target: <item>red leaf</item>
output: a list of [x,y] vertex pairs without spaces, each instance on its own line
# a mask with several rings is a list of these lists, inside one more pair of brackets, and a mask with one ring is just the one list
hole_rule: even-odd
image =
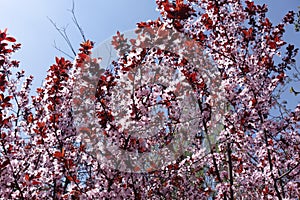
[[250,8],[254,6],[254,2],[247,1],[246,4],[247,2],[247,7]]
[[79,53],[78,55],[80,59],[85,60],[86,60],[90,57],[89,56],[83,53]]
[[70,176],[65,177],[70,181],[77,183],[81,182],[75,177],[77,176],[72,176],[74,177]]
[[128,73],[128,78],[130,81],[134,81],[134,76],[130,73]]
[[38,122],[37,124],[39,128],[43,128],[45,126],[45,122]]
[[269,190],[268,186],[264,186],[266,187],[263,189],[263,192],[265,195],[268,194]]
[[276,49],[276,42],[272,41],[271,41],[268,43],[271,49]]
[[44,144],[43,140],[39,140],[38,139],[37,144]]
[[64,156],[64,148],[62,148],[62,152],[56,151],[53,155],[54,157],[59,158],[63,158]]
[[248,31],[249,36],[252,36],[253,28],[251,26]]
[[59,62],[59,58],[57,57],[55,57],[55,60],[58,65]]
[[73,177],[72,176],[68,176],[66,177],[69,181],[73,181]]
[[3,41],[6,37],[6,33],[4,32],[1,33],[0,31],[0,42],[2,38]]
[[243,29],[245,30],[242,30],[242,32],[244,35],[246,39],[250,39],[252,36],[253,28],[252,27],[248,29],[250,30]]
[[16,39],[12,37],[7,37],[4,39],[10,42],[16,42]]
[[8,96],[4,98],[3,102],[5,102],[6,103],[10,101],[11,98],[12,100],[12,96]]
[[61,158],[62,156],[61,152],[56,152],[52,155],[57,158]]
[[53,155],[55,158],[63,158],[64,157],[63,152],[56,151]]
[[262,24],[265,26],[269,28],[269,26],[270,28],[272,24],[270,22],[268,18],[266,18],[264,23]]
[[25,174],[25,177],[24,177],[27,182],[28,180],[29,182],[30,178],[28,174]]
[[137,23],[138,28],[150,27],[150,24],[145,22],[139,22],[141,23]]
[[252,99],[251,102],[252,107],[254,107],[256,105],[257,101],[256,99]]
[[33,185],[37,185],[42,183],[41,182],[34,180],[32,182]]
[[33,117],[32,113],[30,113],[27,118],[27,122],[30,123],[34,122],[33,121]]

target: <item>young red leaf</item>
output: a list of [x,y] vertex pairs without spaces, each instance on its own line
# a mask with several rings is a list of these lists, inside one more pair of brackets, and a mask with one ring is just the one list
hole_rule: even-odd
[[61,152],[57,151],[52,155],[57,158],[62,158],[63,156],[63,154]]
[[16,39],[12,37],[7,37],[4,39],[10,42],[16,42]]

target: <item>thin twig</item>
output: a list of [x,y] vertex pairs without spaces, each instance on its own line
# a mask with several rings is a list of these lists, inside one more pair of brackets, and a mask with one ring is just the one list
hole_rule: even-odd
[[75,56],[76,56],[76,52],[73,47],[68,35],[67,36],[66,28],[67,30],[67,26],[64,28],[59,28],[56,24],[52,19],[48,17],[49,20],[55,28],[63,38],[66,42],[68,46],[71,50],[74,55]]
[[70,11],[72,15],[72,19],[73,21],[80,33],[82,38],[83,38],[84,42],[86,42],[86,38],[83,30],[78,22],[77,18],[75,14],[75,5],[74,0],[72,2],[72,7],[71,11],[69,8],[69,12]]
[[72,60],[76,59],[74,58],[76,57],[72,56],[66,52],[61,49],[57,46],[55,40],[54,43],[53,47],[57,50],[62,53],[66,56],[70,58]]
[[296,165],[292,168],[283,174],[276,178],[274,179],[279,180],[288,175],[295,169],[300,165],[300,162],[298,162],[297,165]]

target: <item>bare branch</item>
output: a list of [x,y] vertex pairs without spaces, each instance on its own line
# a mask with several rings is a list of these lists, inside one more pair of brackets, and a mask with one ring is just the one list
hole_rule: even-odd
[[74,0],[72,2],[72,7],[71,11],[69,8],[69,12],[70,11],[72,15],[72,19],[73,21],[80,33],[82,38],[83,38],[84,41],[86,41],[86,38],[84,32],[79,23],[75,14],[75,4]]
[[54,43],[53,47],[57,50],[62,53],[66,56],[70,58],[72,60],[76,59],[74,58],[76,57],[72,56],[66,52],[61,49],[57,46],[55,40]]
[[67,27],[67,26],[64,28],[59,28],[56,24],[52,19],[48,17],[49,20],[55,28],[63,38],[66,42],[68,46],[71,50],[74,55],[75,56],[76,56],[76,52],[73,47],[68,35],[66,31]]

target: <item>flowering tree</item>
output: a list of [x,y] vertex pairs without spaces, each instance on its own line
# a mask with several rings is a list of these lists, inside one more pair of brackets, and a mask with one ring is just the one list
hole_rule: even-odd
[[289,11],[280,24],[274,26],[266,16],[268,10],[266,5],[256,5],[252,2],[233,0],[221,1],[191,0],[170,2],[166,0],[156,0],[162,19],[139,23],[135,38],[129,41],[119,32],[113,39],[112,44],[118,52],[119,59],[112,63],[112,67],[103,70],[98,58],[92,58],[93,42],[87,40],[82,43],[74,63],[63,58],[56,58],[56,63],[50,67],[43,86],[38,88],[36,96],[29,96],[33,76],[26,77],[24,70],[18,71],[19,62],[11,59],[11,54],[20,48],[13,37],[8,36],[6,30],[0,32],[0,127],[1,131],[0,146],[0,197],[6,199],[202,199],[212,198],[223,199],[297,199],[300,195],[300,139],[299,128],[300,104],[290,113],[270,114],[277,107],[275,93],[280,84],[285,84],[288,71],[294,63],[298,49],[282,40],[286,25],[294,23],[294,13]]

